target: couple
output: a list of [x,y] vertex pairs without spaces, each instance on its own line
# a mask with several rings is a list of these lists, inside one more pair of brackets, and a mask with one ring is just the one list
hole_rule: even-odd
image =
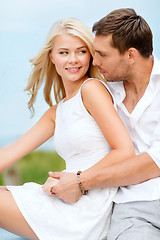
[[[22,186],[9,186],[0,188],[0,227],[29,239],[52,240],[91,239],[100,240],[104,239],[111,240],[126,240],[160,239],[160,179],[160,159],[160,113],[159,109],[160,87],[158,80],[160,81],[159,61],[152,54],[152,34],[148,25],[142,17],[137,15],[133,9],[120,9],[112,12],[94,24],[93,29],[95,36],[94,41],[89,29],[77,20],[71,18],[57,22],[50,31],[45,46],[32,61],[34,67],[29,80],[27,88],[31,95],[28,107],[33,111],[33,105],[36,99],[37,91],[45,79],[44,94],[45,98],[50,107],[34,127],[14,143],[0,150],[0,171],[2,171],[17,161],[26,154],[32,151],[48,139],[54,135],[56,151],[66,160],[66,170],[60,173],[51,173],[49,178],[43,186],[33,183],[27,183]],[[53,85],[57,104],[53,106],[50,94]],[[112,210],[113,201],[115,202]]]

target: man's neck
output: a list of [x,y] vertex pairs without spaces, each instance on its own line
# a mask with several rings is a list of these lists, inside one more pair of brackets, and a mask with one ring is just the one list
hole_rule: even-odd
[[140,67],[138,67],[135,71],[133,79],[130,81],[124,81],[124,86],[126,94],[126,96],[123,102],[129,113],[133,113],[132,112],[141,98],[142,98],[146,90],[150,80],[150,76],[152,71],[153,63],[153,59],[149,59],[141,63]]

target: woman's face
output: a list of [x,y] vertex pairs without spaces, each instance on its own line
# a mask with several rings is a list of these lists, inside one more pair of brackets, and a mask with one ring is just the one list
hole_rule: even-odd
[[55,66],[57,72],[61,77],[63,81],[63,82],[68,81],[76,81],[80,80],[85,77],[89,68],[91,57],[89,50],[85,43],[78,37],[67,34],[64,34],[56,36],[50,56],[52,62]]

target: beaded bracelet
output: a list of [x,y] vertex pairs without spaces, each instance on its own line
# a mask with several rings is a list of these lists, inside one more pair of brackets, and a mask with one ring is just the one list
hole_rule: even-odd
[[86,195],[88,192],[88,190],[84,190],[84,189],[80,180],[80,174],[83,172],[79,171],[77,173],[77,177],[80,190],[83,195]]

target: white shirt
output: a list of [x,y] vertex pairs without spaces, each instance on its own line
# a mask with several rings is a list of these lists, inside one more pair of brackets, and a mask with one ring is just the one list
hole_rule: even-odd
[[[117,105],[117,111],[119,115],[124,123],[131,137],[134,144],[136,155],[142,153],[147,152],[160,169],[160,61],[154,57],[154,64],[151,75],[149,84],[143,96],[137,104],[131,115],[127,110],[123,103],[125,96],[125,91],[123,86],[123,82],[119,82],[109,83],[111,89],[115,98]],[[114,200],[115,202],[120,203],[135,201],[148,201],[160,199],[160,178],[156,178],[140,184],[127,186],[128,187],[120,187]]]

